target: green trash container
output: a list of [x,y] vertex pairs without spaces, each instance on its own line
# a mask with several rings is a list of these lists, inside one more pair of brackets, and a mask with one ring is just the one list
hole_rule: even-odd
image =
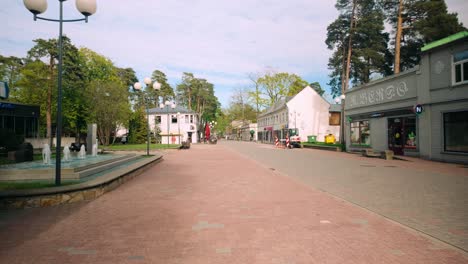
[[311,136],[307,136],[308,140],[308,143],[316,143],[316,136],[314,135],[309,135]]

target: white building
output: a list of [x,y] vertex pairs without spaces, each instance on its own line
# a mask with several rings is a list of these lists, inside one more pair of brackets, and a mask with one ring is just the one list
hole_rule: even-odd
[[193,111],[177,105],[173,110],[170,105],[166,105],[163,109],[159,108],[153,108],[148,110],[149,116],[149,122],[151,131],[155,132],[156,125],[160,129],[161,143],[164,144],[178,144],[189,139],[193,143],[199,142],[199,139],[197,127],[199,122],[199,115]]
[[336,105],[331,106],[328,102],[313,89],[307,86],[295,96],[282,99],[276,103],[265,112],[259,115],[258,120],[258,140],[264,142],[274,142],[275,135],[280,139],[284,139],[289,129],[296,129],[303,142],[307,141],[307,136],[316,136],[317,141],[323,142],[327,134],[333,134],[338,142],[340,130],[339,110]]
[[[240,139],[244,141],[257,141],[258,139],[258,132],[257,123],[253,123],[247,122],[240,127]],[[253,131],[253,134],[250,132]]]

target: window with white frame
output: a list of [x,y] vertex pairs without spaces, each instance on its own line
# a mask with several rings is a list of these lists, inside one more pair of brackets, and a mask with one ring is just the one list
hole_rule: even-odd
[[453,55],[453,84],[458,84],[468,82],[468,50],[463,50],[465,51],[458,52],[454,54]]

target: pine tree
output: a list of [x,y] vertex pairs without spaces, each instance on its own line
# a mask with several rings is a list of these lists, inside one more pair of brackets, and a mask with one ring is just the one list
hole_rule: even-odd
[[[336,6],[340,13],[339,17],[328,26],[326,43],[329,49],[334,51],[332,56],[329,60],[328,66],[331,71],[329,84],[332,89],[332,96],[340,95],[347,86],[348,75],[354,84],[367,83],[373,74],[383,74],[385,71],[385,59],[387,48],[388,34],[384,32],[384,17],[382,11],[376,4],[374,0],[338,0]],[[347,70],[349,64],[349,74]]]
[[[456,13],[448,13],[446,4],[444,0],[381,0],[382,5],[388,22],[392,25],[394,35],[391,44],[395,46],[395,52],[386,58],[387,65],[394,68],[393,74],[415,67],[419,63],[420,57],[420,50],[423,45],[462,31],[466,30],[458,20]],[[400,42],[400,48],[397,47]]]

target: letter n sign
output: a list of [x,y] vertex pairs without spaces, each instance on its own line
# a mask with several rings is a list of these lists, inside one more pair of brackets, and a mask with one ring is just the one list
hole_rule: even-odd
[[414,105],[414,112],[417,113],[415,114],[419,116],[423,111],[423,106],[419,104],[418,103],[415,107]]

